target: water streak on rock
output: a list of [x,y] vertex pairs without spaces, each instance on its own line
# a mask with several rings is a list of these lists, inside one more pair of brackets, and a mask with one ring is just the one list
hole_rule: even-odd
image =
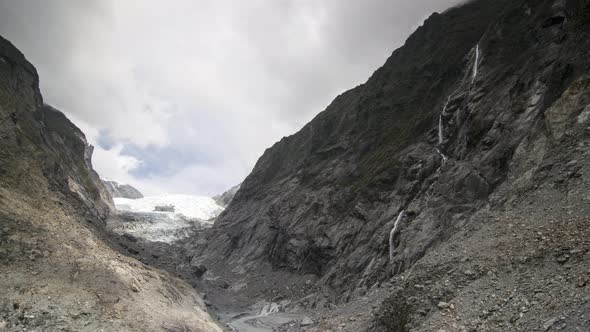
[[405,214],[405,210],[402,210],[399,214],[390,233],[389,241],[390,245],[390,260],[393,260],[395,246],[394,248],[394,236],[396,232],[400,221],[404,215]]

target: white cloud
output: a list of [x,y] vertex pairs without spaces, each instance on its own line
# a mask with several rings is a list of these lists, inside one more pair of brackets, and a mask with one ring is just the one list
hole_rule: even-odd
[[[0,31],[17,46],[38,69],[45,100],[71,117],[87,132],[90,141],[96,145],[99,131],[107,134],[116,147],[105,150],[97,147],[94,162],[101,175],[121,181],[131,181],[150,190],[208,193],[221,187],[229,187],[245,177],[263,151],[283,136],[293,133],[326,107],[336,95],[366,80],[430,12],[443,10],[459,0],[427,0],[419,1],[385,0],[348,1],[336,0],[268,0],[246,1],[224,0],[206,1],[104,0],[98,1],[54,0],[50,2],[31,0],[0,0]],[[174,149],[173,159],[145,157],[163,149]],[[137,174],[142,165],[155,170],[174,168],[174,172]],[[128,147],[139,147],[131,157]]]
[[134,157],[125,155],[122,154],[123,146],[118,144],[109,149],[104,149],[100,147],[95,147],[93,158],[93,168],[99,173],[103,179],[119,181],[123,183],[132,183],[136,182],[130,174],[130,172],[138,167],[141,162]]

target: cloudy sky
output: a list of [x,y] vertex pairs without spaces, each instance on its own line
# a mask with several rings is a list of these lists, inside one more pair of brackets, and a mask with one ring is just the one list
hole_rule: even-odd
[[264,150],[282,137],[294,133],[328,105],[336,95],[366,80],[430,13],[443,10],[461,1],[457,0],[191,0],[0,0],[0,34],[14,43],[38,69],[45,101],[66,113],[85,133],[95,148],[94,165],[102,177],[132,184],[145,193],[154,194],[165,192],[210,195],[220,192],[242,181]]

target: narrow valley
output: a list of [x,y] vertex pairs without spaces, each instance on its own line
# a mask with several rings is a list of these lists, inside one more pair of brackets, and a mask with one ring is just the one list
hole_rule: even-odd
[[[212,197],[189,194],[149,194],[117,179],[103,180],[93,166],[95,149],[83,131],[42,97],[37,70],[12,43],[0,36],[0,332],[15,331],[317,332],[590,331],[590,0],[474,0],[450,2],[447,10],[430,14],[365,82],[341,94],[299,130],[266,148],[242,183]],[[237,161],[226,167],[205,159],[223,152],[234,133],[211,134],[204,140],[188,120],[178,126],[187,127],[198,146],[212,145],[210,153],[188,157],[166,149],[164,143],[116,143],[110,134],[98,133],[102,151],[107,145],[124,157],[125,178],[157,181],[164,175],[190,173],[167,157],[201,162],[207,166],[187,168],[199,175],[169,182],[186,193],[196,180],[209,190],[218,186],[218,170],[237,170]],[[251,90],[233,91],[225,81],[211,82],[205,79],[190,90],[212,85],[224,86],[223,97],[199,91],[199,98],[246,100]],[[224,117],[225,122],[254,127],[259,119],[252,112],[248,122]],[[267,65],[287,78],[292,73],[279,65],[288,60],[269,61]],[[148,70],[138,65],[133,73],[147,82],[153,79]],[[258,38],[238,45],[244,53],[231,55],[243,62],[247,50]],[[169,111],[164,118],[178,115],[170,102],[153,102]],[[256,141],[244,131],[238,135],[246,146]],[[154,150],[145,165],[132,158]],[[192,67],[175,70],[178,76],[196,74]],[[213,122],[214,116],[204,111],[194,118]],[[313,31],[317,44],[324,31],[319,23]],[[189,47],[189,43],[178,43],[177,53]],[[281,91],[302,98],[284,85]],[[224,39],[240,32],[226,29]],[[310,72],[323,68],[310,61]],[[158,133],[143,127],[147,136]],[[142,104],[146,113],[158,113]],[[217,75],[218,67],[206,68]]]

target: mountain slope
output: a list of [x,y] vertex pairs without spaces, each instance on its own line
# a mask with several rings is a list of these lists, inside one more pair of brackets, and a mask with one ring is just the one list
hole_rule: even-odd
[[113,207],[112,199],[91,166],[92,147],[87,143],[83,133],[60,112],[44,104],[39,90],[36,70],[12,44],[0,37],[0,276],[0,326],[7,327],[9,331],[41,330],[46,331],[140,331],[220,331],[207,312],[199,295],[187,284],[168,274],[144,265],[134,259],[121,255],[103,232],[104,221]]
[[119,197],[120,198],[137,199],[145,197],[137,189],[130,185],[126,184],[120,184],[115,181],[111,181],[103,180],[104,185],[109,192],[112,197],[115,198]]
[[[458,233],[479,228],[486,219],[474,217],[483,211],[499,215],[529,192],[533,206],[543,206],[547,199],[534,193],[540,181],[552,182],[555,175],[543,179],[548,162],[561,146],[563,160],[577,160],[576,153],[587,139],[587,106],[590,102],[587,78],[590,73],[588,1],[502,1],[480,0],[431,16],[387,61],[366,83],[338,96],[331,105],[297,133],[280,141],[264,153],[229,205],[206,236],[210,240],[196,239],[187,250],[192,265],[204,265],[212,276],[226,277],[231,284],[247,284],[251,288],[274,279],[268,276],[278,271],[315,277],[318,281],[303,294],[339,303],[346,302],[416,265],[426,255],[443,255]],[[559,183],[579,180],[566,178]]]
[[[442,161],[436,151],[436,121],[449,93],[468,75],[473,61],[473,49],[491,22],[496,19],[503,7],[504,2],[479,2],[470,6],[452,10],[444,15],[434,14],[388,60],[367,82],[337,97],[330,106],[295,135],[285,138],[266,151],[242,185],[229,208],[221,216],[216,224],[220,241],[214,242],[221,247],[210,247],[207,252],[229,254],[229,259],[247,257],[251,260],[268,261],[275,265],[325,275],[336,265],[339,258],[354,260],[350,270],[345,273],[356,278],[372,259],[358,261],[356,250],[370,250],[361,256],[378,258],[382,268],[387,264],[387,236],[397,215],[416,193],[425,178],[433,176]],[[463,172],[469,175],[472,171],[466,168]]]

